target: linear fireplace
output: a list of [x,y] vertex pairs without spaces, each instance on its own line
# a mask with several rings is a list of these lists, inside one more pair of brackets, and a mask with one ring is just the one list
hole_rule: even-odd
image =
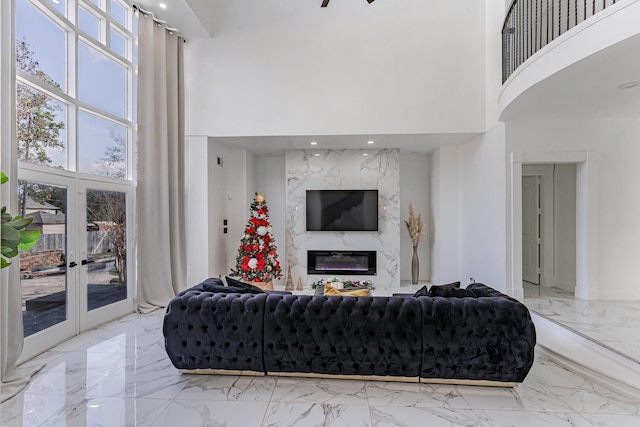
[[348,251],[330,250],[328,251],[307,251],[307,273],[319,275],[335,274],[356,275],[376,275],[376,251]]

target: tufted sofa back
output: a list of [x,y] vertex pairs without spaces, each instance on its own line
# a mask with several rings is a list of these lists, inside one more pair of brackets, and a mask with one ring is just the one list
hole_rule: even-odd
[[322,374],[396,376],[418,377],[420,371],[422,347],[422,319],[421,308],[416,298],[317,296],[289,295],[285,296],[270,295],[266,300],[265,315],[265,367],[268,372],[310,372]]

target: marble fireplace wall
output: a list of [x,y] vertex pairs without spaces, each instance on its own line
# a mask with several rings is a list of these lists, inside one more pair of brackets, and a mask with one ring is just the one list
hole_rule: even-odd
[[[307,275],[307,250],[377,250],[377,276],[356,276],[340,275],[342,279],[361,280],[372,280],[375,285],[388,285],[400,282],[399,260],[400,256],[400,196],[399,165],[400,155],[398,149],[384,149],[382,150],[295,150],[286,152],[287,206],[286,233],[286,260],[291,269],[295,286],[300,276],[305,287],[321,278],[328,278],[317,275]],[[306,215],[305,198],[307,189],[377,189],[379,200],[379,230],[375,232],[306,232]]]

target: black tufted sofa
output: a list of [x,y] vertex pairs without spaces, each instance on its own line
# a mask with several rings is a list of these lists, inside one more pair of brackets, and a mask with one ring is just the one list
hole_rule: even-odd
[[527,309],[523,304],[483,284],[473,284],[466,288],[476,297],[452,298],[420,296],[362,297],[219,293],[206,292],[200,284],[183,292],[171,300],[164,318],[165,347],[174,366],[181,370],[194,372],[198,370],[244,372],[280,375],[364,376],[373,378],[513,385],[523,381],[532,365],[536,338],[534,327]]

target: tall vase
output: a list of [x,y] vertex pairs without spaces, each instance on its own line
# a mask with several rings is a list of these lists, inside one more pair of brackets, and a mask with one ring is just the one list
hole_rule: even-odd
[[413,246],[413,253],[411,266],[411,270],[412,284],[416,284],[418,283],[419,273],[419,260],[417,250],[417,245]]

